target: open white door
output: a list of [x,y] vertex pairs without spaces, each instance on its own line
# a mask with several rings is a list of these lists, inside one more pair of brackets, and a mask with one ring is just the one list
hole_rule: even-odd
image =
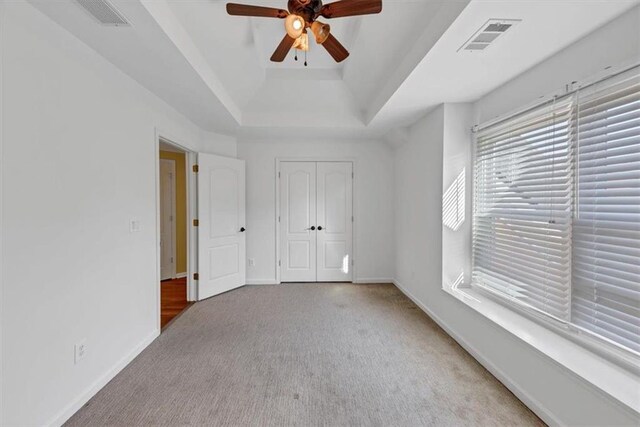
[[245,268],[245,163],[241,160],[200,153],[198,153],[198,218],[199,222],[198,233],[198,299],[202,300],[244,285],[246,273]]
[[351,162],[319,162],[317,168],[317,249],[318,253],[317,272],[317,282],[337,281],[347,282],[352,280],[352,257],[353,209],[352,205],[353,179],[353,167]]

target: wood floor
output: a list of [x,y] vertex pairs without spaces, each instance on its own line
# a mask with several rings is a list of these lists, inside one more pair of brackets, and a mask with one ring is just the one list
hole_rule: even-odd
[[187,301],[186,278],[180,278],[178,279],[166,280],[161,282],[161,327],[163,328],[192,303]]

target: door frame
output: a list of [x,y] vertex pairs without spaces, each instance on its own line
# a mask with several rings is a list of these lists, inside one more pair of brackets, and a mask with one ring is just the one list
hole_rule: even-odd
[[192,172],[193,166],[197,164],[197,152],[170,133],[156,127],[154,134],[154,159],[155,171],[156,237],[156,282],[157,320],[158,330],[160,330],[161,318],[161,263],[160,240],[160,160],[159,154],[161,141],[174,146],[185,153],[186,178],[185,182],[186,186],[187,208],[186,218],[187,224],[187,301],[197,301],[197,281],[193,279],[193,274],[198,271],[198,252],[197,229],[192,225],[197,213],[197,177]]
[[281,169],[281,163],[288,162],[343,162],[352,164],[353,177],[352,184],[352,211],[354,219],[352,226],[352,283],[357,283],[357,256],[356,237],[358,221],[358,216],[356,200],[356,192],[358,175],[357,170],[357,159],[352,157],[277,157],[275,160],[275,173],[274,177],[275,187],[275,258],[274,262],[276,274],[276,284],[281,284],[281,266],[278,262],[281,260],[280,229],[280,224],[279,220],[280,214],[280,181],[279,177]]
[[[172,183],[173,187],[171,193],[171,215],[173,219],[171,222],[171,230],[172,256],[173,260],[171,272],[171,277],[172,279],[176,278],[177,272],[177,246],[176,242],[177,238],[176,211],[177,207],[177,202],[176,197],[177,187],[176,170],[177,172],[176,161],[173,159],[160,159],[159,162],[169,162],[172,166],[172,171],[173,176]],[[161,264],[161,280],[162,278],[162,262]]]

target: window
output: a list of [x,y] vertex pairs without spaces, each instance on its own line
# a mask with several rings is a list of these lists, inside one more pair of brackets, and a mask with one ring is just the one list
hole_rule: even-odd
[[636,71],[634,76],[613,84],[576,92],[527,112],[484,128],[478,133],[474,166],[473,246],[473,284],[497,294],[509,302],[534,310],[572,327],[593,334],[636,353],[640,353],[640,77]]
[[572,321],[577,325],[640,352],[640,79],[635,79],[586,97],[579,97],[575,114],[575,125],[577,137],[576,209],[573,225],[573,258]]

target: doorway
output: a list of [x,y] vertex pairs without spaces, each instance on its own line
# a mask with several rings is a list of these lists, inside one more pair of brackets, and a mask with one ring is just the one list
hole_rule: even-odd
[[[184,205],[184,201],[180,199],[180,207],[176,206],[178,202],[176,193],[183,186],[176,183],[179,178],[176,174],[176,162],[180,160],[171,157],[178,157],[182,154],[164,151],[160,151],[160,205],[161,237],[160,241],[161,249],[161,280],[165,280],[177,278],[177,258],[178,250],[177,246],[180,245],[181,263],[184,264],[184,243],[182,233],[178,236],[177,227],[177,210],[183,213]],[[173,153],[177,156],[168,156]],[[181,265],[180,268],[185,269]]]
[[161,139],[159,145],[159,197],[160,251],[160,325],[162,329],[187,308],[190,304],[188,296],[188,273],[189,269],[188,230],[188,153],[179,147]]
[[351,282],[353,278],[353,182],[354,178],[353,163],[349,161],[280,161],[278,170],[279,206],[278,222],[279,234],[279,270],[281,282]]
[[158,311],[158,320],[161,330],[186,310],[191,304],[245,285],[245,165],[243,160],[194,151],[164,137],[156,130],[157,237]]
[[158,319],[162,330],[194,302],[203,300],[245,285],[245,165],[243,160],[192,151],[155,133],[158,141],[156,174],[157,192],[157,229],[158,245],[157,268],[159,285],[158,290]]

